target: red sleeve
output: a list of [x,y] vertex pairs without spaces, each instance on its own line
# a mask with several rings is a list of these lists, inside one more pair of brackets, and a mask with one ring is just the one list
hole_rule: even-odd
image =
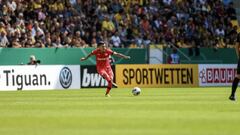
[[106,49],[108,50],[106,52],[110,55],[114,54],[112,53],[114,52],[110,49]]
[[96,49],[92,51],[91,54],[96,55],[98,51],[98,49]]

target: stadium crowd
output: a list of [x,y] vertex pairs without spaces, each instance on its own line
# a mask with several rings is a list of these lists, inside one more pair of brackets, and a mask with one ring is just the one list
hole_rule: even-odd
[[231,0],[152,0],[0,0],[0,47],[25,48],[33,47],[37,48],[50,47],[95,47],[100,40],[104,41],[112,47],[145,47],[151,44],[163,44],[170,43],[180,47],[190,47],[194,46],[203,47],[232,47],[236,40],[238,27],[233,23],[236,19],[236,13]]

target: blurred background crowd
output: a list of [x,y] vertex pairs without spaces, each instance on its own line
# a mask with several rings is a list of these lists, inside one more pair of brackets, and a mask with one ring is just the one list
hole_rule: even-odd
[[146,47],[152,44],[172,44],[178,47],[191,47],[195,46],[202,47],[220,47],[218,48],[232,47],[236,42],[238,31],[238,24],[236,16],[236,12],[233,6],[235,4],[229,0],[141,0],[0,0],[0,47],[24,48],[63,47],[95,47],[98,42],[103,40],[111,47],[115,47],[119,48],[126,47]]

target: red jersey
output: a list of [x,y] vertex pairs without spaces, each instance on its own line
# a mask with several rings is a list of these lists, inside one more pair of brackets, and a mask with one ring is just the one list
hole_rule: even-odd
[[111,67],[110,62],[109,56],[113,54],[113,51],[111,49],[107,49],[103,52],[100,51],[100,49],[96,49],[92,51],[92,54],[96,56],[96,66],[100,68],[109,67],[110,65]]

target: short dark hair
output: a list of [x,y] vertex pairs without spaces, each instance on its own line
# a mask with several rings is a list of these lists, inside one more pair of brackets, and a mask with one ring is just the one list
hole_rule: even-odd
[[103,41],[99,41],[97,45],[99,47],[105,44],[105,42]]

